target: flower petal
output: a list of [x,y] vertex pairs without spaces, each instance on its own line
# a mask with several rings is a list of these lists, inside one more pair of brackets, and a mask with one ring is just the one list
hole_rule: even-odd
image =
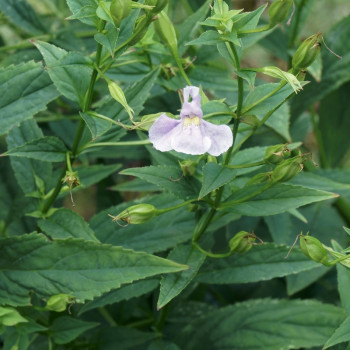
[[201,126],[191,125],[183,128],[181,123],[181,129],[176,127],[177,133],[172,135],[172,139],[171,143],[172,147],[175,151],[193,155],[198,155],[206,153],[211,146],[211,142],[210,138],[203,134]]
[[[203,115],[201,107],[201,98],[199,92],[200,91],[198,87],[190,86],[186,86],[183,91],[184,102],[180,113],[181,117],[183,118],[187,116],[195,116],[202,117]],[[189,99],[191,95],[192,100],[190,102]]]
[[225,152],[232,146],[233,140],[233,135],[231,129],[226,125],[217,125],[201,120],[201,127],[205,136],[209,137],[211,141],[211,145],[207,152],[213,156],[217,156]]
[[167,117],[166,114],[162,114],[152,125],[149,130],[149,138],[153,145],[156,149],[163,152],[172,150],[171,141],[173,136],[172,135],[177,133],[176,127],[179,126],[181,131],[182,128],[180,124],[182,122],[179,120],[177,120]]

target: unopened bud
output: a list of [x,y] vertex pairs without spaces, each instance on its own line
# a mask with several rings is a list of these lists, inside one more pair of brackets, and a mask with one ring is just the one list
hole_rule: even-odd
[[66,294],[57,294],[50,297],[47,302],[46,307],[47,310],[58,312],[62,312],[66,310],[67,305],[73,303],[75,299],[73,296]]
[[248,252],[252,247],[256,239],[256,236],[245,231],[241,231],[229,240],[230,253],[235,253],[242,254]]
[[131,46],[137,43],[143,38],[146,33],[148,29],[148,27],[152,20],[152,17],[150,17],[144,14],[138,18],[136,22],[134,31],[132,36],[131,39],[128,44]]
[[110,9],[111,16],[116,27],[119,28],[123,19],[125,19],[130,14],[132,6],[132,0],[112,0],[111,4]]
[[150,11],[152,15],[154,15],[162,11],[168,3],[168,0],[146,0],[144,5],[153,6],[152,10]]
[[246,184],[246,186],[249,185],[259,184],[261,183],[268,182],[271,178],[271,176],[272,172],[268,172],[266,173],[261,173],[257,174],[250,179]]
[[119,220],[126,223],[127,225],[130,224],[141,224],[146,222],[150,220],[157,215],[158,211],[153,205],[149,204],[139,204],[130,207],[121,212],[119,215],[116,216],[108,215],[113,218],[113,221],[118,222]]
[[301,235],[300,236],[300,247],[303,253],[308,257],[316,262],[323,264],[327,266],[329,265],[328,260],[328,254],[326,249],[325,249],[320,241],[314,237],[306,235],[307,236]]
[[197,167],[198,163],[188,159],[189,160],[184,160],[179,162],[180,166],[182,171],[185,176],[189,176],[187,175],[193,176],[196,172]]
[[293,2],[293,0],[276,0],[270,5],[269,10],[269,26],[272,27],[286,20],[290,12]]
[[158,18],[154,23],[154,27],[157,34],[158,34],[162,41],[164,41],[169,47],[172,52],[173,53],[177,53],[177,38],[175,28],[173,24],[165,12],[164,11],[158,14]]
[[274,145],[276,146],[272,146],[268,147],[265,153],[265,159],[264,157],[265,162],[272,164],[277,164],[281,163],[284,159],[289,157],[291,153],[290,149],[285,145]]
[[303,168],[303,159],[301,156],[297,156],[286,160],[282,163],[276,166],[271,175],[271,178],[273,182],[286,182],[288,181],[297,175]]
[[295,72],[305,69],[312,64],[319,54],[321,47],[320,42],[322,39],[322,34],[320,33],[311,36],[305,40],[303,42],[298,48],[295,53],[292,59],[292,65]]

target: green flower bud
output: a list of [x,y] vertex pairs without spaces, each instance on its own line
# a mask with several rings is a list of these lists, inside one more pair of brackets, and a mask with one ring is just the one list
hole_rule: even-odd
[[150,18],[146,15],[144,14],[138,18],[136,22],[134,31],[130,41],[128,44],[131,46],[135,44],[141,40],[144,36],[146,33],[148,29],[148,27],[152,20],[152,18]]
[[67,305],[73,303],[75,299],[73,296],[66,294],[57,294],[50,297],[47,302],[46,307],[47,310],[58,312],[62,312],[66,310]]
[[123,19],[125,19],[130,14],[132,7],[132,0],[112,0],[110,8],[110,13],[114,23],[117,28],[119,28]]
[[190,160],[188,159],[189,160],[184,160],[179,162],[181,168],[184,175],[187,176],[189,175],[192,176],[196,173],[196,171],[198,163]]
[[258,184],[266,182],[270,180],[271,178],[271,172],[266,172],[268,173],[261,173],[257,174],[250,179],[246,184],[246,186],[249,185]]
[[286,160],[282,163],[276,166],[271,175],[271,178],[273,182],[284,182],[288,181],[298,174],[303,168],[303,159],[301,156],[297,156]]
[[126,209],[118,215],[116,216],[108,215],[113,218],[113,221],[118,222],[118,220],[120,220],[124,222],[128,225],[129,224],[141,224],[146,222],[150,220],[157,215],[158,211],[153,205],[149,204],[139,204],[130,207]]
[[285,154],[288,158],[288,150],[290,156],[290,151],[286,145],[274,145],[276,146],[272,146],[268,147],[265,153],[265,159],[264,157],[265,162],[272,164],[278,164],[282,162],[285,158]]
[[314,237],[306,235],[307,236],[301,235],[300,236],[300,247],[303,253],[308,257],[316,262],[320,263],[324,265],[329,266],[327,249],[325,249],[320,241]]
[[168,0],[146,0],[145,3],[145,5],[154,6],[152,10],[149,12],[153,15],[154,15],[162,11],[168,3]]
[[177,38],[175,28],[173,24],[165,12],[164,11],[158,14],[158,18],[154,23],[154,27],[157,34],[158,34],[162,41],[166,43],[169,47],[172,52],[173,53],[177,53]]
[[273,27],[279,23],[280,23],[287,19],[288,16],[290,12],[291,7],[293,3],[293,0],[277,0],[271,4],[269,8],[269,27]]
[[322,34],[319,33],[311,36],[305,40],[298,48],[293,56],[292,61],[293,71],[297,71],[305,69],[312,64],[320,52],[321,47],[320,42],[322,38]]
[[252,247],[256,239],[256,236],[245,231],[241,231],[229,240],[230,253],[235,253],[242,254],[248,252]]

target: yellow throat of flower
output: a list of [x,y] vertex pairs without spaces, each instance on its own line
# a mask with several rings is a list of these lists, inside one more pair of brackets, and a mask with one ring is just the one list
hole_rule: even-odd
[[200,118],[197,116],[193,116],[195,117],[185,117],[183,123],[183,127],[185,128],[193,125],[198,127],[200,124]]

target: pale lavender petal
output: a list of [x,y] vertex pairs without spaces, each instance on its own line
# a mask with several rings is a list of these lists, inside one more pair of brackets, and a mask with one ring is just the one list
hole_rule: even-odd
[[181,122],[180,120],[176,120],[168,117],[163,113],[152,125],[149,130],[149,138],[153,145],[156,149],[163,152],[172,150],[171,141],[173,136],[172,135],[177,133],[176,127],[179,126],[181,131],[182,128],[180,124]]
[[[180,114],[182,118],[188,116],[195,116],[202,117],[203,115],[201,107],[201,98],[199,92],[199,88],[192,86],[186,86],[183,91],[184,102],[181,110]],[[189,102],[189,99],[191,95],[192,100],[193,101]]]
[[201,126],[191,125],[183,128],[181,124],[181,129],[176,127],[177,133],[172,135],[172,139],[171,143],[172,147],[175,151],[193,155],[198,155],[206,153],[211,146],[211,142],[210,138],[205,135],[203,135]]
[[225,152],[232,146],[233,140],[233,135],[231,129],[226,125],[216,125],[202,120],[200,126],[203,131],[203,135],[209,137],[211,141],[211,147],[207,151],[210,155],[217,156]]

